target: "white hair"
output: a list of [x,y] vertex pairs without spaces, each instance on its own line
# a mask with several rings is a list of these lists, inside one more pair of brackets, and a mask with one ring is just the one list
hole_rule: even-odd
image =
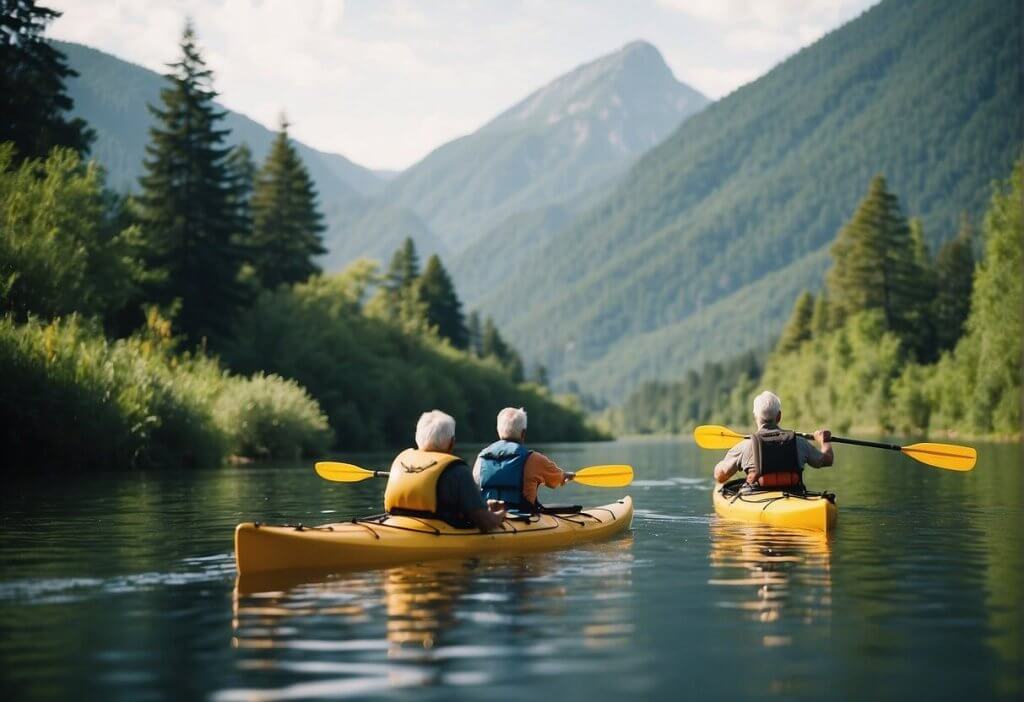
[[527,412],[522,408],[517,408],[507,407],[499,412],[497,418],[497,431],[499,438],[504,440],[519,441],[522,433],[527,429]]
[[453,417],[439,410],[432,410],[421,415],[417,423],[415,438],[416,444],[419,449],[425,451],[446,451],[455,435],[456,422]]
[[782,410],[782,404],[780,398],[770,391],[764,391],[755,397],[753,404],[753,414],[758,425],[776,422]]

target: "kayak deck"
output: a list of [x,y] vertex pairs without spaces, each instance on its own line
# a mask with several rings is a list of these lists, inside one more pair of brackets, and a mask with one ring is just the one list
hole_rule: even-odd
[[713,491],[713,502],[716,514],[724,518],[751,523],[760,523],[779,527],[805,529],[828,533],[835,529],[838,513],[834,495],[814,492],[790,492],[779,490],[758,490],[746,493],[739,489],[744,481],[739,479],[720,486],[716,485]]
[[573,514],[534,514],[529,521],[506,519],[501,530],[485,534],[476,529],[455,528],[440,520],[401,516],[381,516],[313,527],[295,526],[271,526],[254,523],[239,524],[235,531],[235,554],[238,574],[290,570],[315,570],[368,568],[411,562],[499,552],[519,552],[561,548],[612,536],[629,528],[633,514],[632,499],[627,496],[616,502],[583,510]]

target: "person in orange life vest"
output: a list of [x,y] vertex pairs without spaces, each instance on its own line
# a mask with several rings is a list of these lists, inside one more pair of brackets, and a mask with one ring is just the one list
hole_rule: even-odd
[[527,415],[523,408],[509,408],[502,409],[497,418],[497,431],[499,440],[486,448],[480,453],[474,465],[473,475],[485,498],[503,501],[507,507],[523,511],[536,511],[540,506],[537,500],[538,488],[542,485],[552,488],[560,487],[574,475],[564,472],[550,459],[544,455],[526,448]]
[[466,463],[453,453],[455,449],[455,419],[443,412],[434,410],[422,414],[417,424],[415,439],[417,448],[404,450],[392,463],[384,497],[384,508],[389,514],[439,518],[456,525],[469,522],[485,532],[501,529],[505,514],[497,503],[490,504],[484,500]]
[[834,456],[830,441],[831,433],[826,429],[817,430],[814,435],[820,449],[801,437],[779,428],[782,415],[781,400],[773,393],[766,391],[758,395],[753,401],[753,412],[757,425],[757,431],[749,438],[743,440],[728,450],[725,457],[714,467],[714,477],[720,483],[725,483],[733,474],[742,469],[746,472],[746,483],[751,488],[803,488],[802,473],[804,464],[817,468],[833,466]]

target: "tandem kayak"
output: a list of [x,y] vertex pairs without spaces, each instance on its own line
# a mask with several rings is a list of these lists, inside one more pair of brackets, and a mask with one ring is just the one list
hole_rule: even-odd
[[829,493],[809,492],[790,492],[779,490],[744,491],[740,489],[745,481],[741,479],[718,486],[713,490],[714,511],[723,518],[753,523],[761,523],[779,527],[806,529],[827,533],[836,527],[838,509],[835,503],[835,496]]
[[420,561],[502,552],[519,552],[561,548],[612,536],[628,529],[634,516],[631,497],[627,496],[616,502],[571,513],[547,513],[506,520],[501,530],[485,534],[476,529],[455,528],[440,520],[413,517],[385,515],[314,527],[302,526],[273,526],[256,523],[240,523],[235,529],[235,554],[238,574],[247,574],[291,570],[316,570],[368,568]]

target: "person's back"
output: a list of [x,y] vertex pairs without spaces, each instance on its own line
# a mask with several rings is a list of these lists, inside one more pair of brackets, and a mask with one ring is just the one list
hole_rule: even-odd
[[523,511],[535,511],[539,509],[538,490],[541,485],[557,489],[572,476],[562,471],[549,457],[525,447],[527,418],[524,409],[505,408],[498,415],[497,426],[499,439],[480,452],[473,469],[473,475],[485,499],[503,501],[508,507]]
[[449,415],[435,410],[422,415],[417,425],[416,436],[417,448],[404,450],[393,462],[384,496],[384,510],[390,514],[440,518],[458,527],[471,523],[486,531],[500,528],[504,514],[494,514],[482,497],[465,462],[453,453],[455,422]]
[[803,489],[803,465],[819,468],[833,465],[834,457],[830,442],[830,432],[825,428],[814,433],[820,445],[820,450],[802,437],[778,427],[782,417],[781,402],[775,394],[765,391],[754,399],[753,410],[758,427],[754,434],[732,447],[715,467],[714,474],[717,481],[723,483],[740,470],[745,471],[747,484],[752,487],[773,489]]

